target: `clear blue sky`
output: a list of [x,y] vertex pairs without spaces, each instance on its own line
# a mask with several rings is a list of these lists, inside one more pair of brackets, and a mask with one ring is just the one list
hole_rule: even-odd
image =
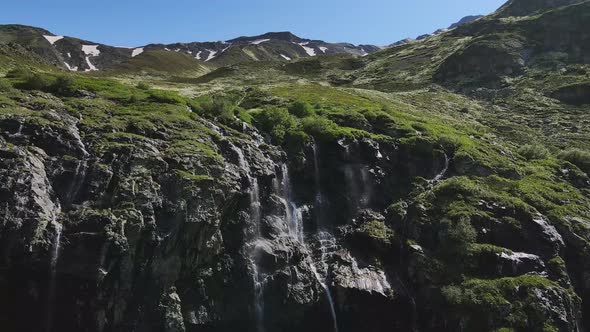
[[255,35],[270,31],[290,31],[302,37],[335,42],[345,41],[357,44],[363,43],[385,45],[409,36],[413,37],[445,27],[467,15],[491,13],[507,0],[279,0],[54,0],[2,0],[0,15],[0,24],[17,23],[42,27],[60,35],[66,35],[117,46],[138,46],[150,43],[170,43],[174,42],[227,40],[242,35]]

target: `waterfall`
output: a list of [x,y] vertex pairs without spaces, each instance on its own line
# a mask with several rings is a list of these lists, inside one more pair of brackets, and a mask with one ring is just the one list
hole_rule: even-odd
[[55,232],[53,242],[53,247],[51,252],[50,261],[49,282],[47,294],[46,305],[46,331],[49,332],[52,330],[53,316],[54,311],[53,309],[55,302],[55,298],[57,279],[57,266],[59,259],[60,250],[61,246],[61,239],[63,228],[62,224],[56,221],[56,216],[54,215],[51,223],[53,227]]
[[[367,208],[371,200],[372,190],[370,175],[369,166],[358,163],[352,157],[350,145],[345,143],[345,138],[338,140],[338,144],[344,149],[344,162],[343,169],[345,185],[348,194],[351,216],[355,215],[357,210]],[[378,156],[382,156],[378,150]]]
[[316,197],[315,208],[316,224],[318,227],[322,224],[323,202],[321,183],[321,178],[319,160],[319,151],[315,139],[312,138],[313,161],[314,167],[314,177],[316,189]]
[[336,316],[335,304],[330,290],[326,282],[329,272],[329,267],[326,258],[328,251],[329,247],[326,246],[326,244],[331,243],[333,248],[335,246],[334,241],[335,241],[331,234],[327,232],[318,232],[318,238],[320,254],[320,263],[324,271],[325,275],[324,281],[323,282],[318,272],[316,267],[312,264],[312,269],[316,278],[322,287],[328,301],[332,318],[334,329],[335,332],[338,332],[337,315]]
[[430,185],[433,186],[435,185],[443,179],[447,172],[449,168],[450,164],[450,160],[447,154],[445,153],[444,152],[445,163],[443,168],[433,179],[429,180]]
[[[276,190],[276,194],[280,195],[283,202],[286,202],[285,207],[285,220],[289,227],[289,234],[302,245],[305,251],[310,252],[305,239],[303,222],[301,210],[297,206],[292,197],[292,191],[288,167],[286,163],[281,165],[282,180],[281,182],[282,186],[281,190]],[[325,281],[326,278],[322,278],[318,272],[312,256],[310,262],[310,267],[315,278],[322,288],[327,299],[330,308],[330,312],[335,332],[338,332],[337,318],[334,301],[330,290]],[[327,263],[325,257],[325,250],[320,241],[321,260],[322,267],[325,267],[327,277]],[[313,157],[316,170],[316,173],[319,177],[319,168],[317,165],[317,158]],[[314,156],[316,151],[314,144]],[[316,185],[318,183],[316,177]]]
[[262,277],[258,270],[258,266],[254,260],[251,260],[251,266],[253,271],[253,275],[255,302],[254,302],[256,318],[256,324],[258,332],[265,332],[264,323],[264,291],[265,281]]
[[264,332],[264,294],[265,278],[259,271],[257,263],[257,258],[259,250],[259,242],[262,237],[261,226],[261,212],[260,191],[258,179],[251,174],[250,166],[244,155],[243,151],[236,146],[232,146],[233,150],[238,154],[238,163],[241,170],[245,171],[248,179],[249,189],[249,197],[250,205],[249,209],[250,219],[255,228],[254,233],[254,238],[250,240],[249,246],[250,266],[252,273],[254,292],[254,307],[258,332]]
[[264,291],[265,283],[264,276],[259,272],[256,260],[258,253],[258,241],[261,237],[261,229],[260,225],[261,221],[261,215],[260,192],[257,178],[253,177],[249,174],[248,176],[250,184],[250,217],[256,226],[255,233],[256,238],[250,253],[250,261],[253,274],[254,292],[254,304],[256,316],[257,328],[257,332],[264,332]]
[[16,134],[13,136],[18,137],[22,136],[23,125],[24,124],[20,123],[16,133]]
[[82,158],[78,163],[76,170],[75,176],[70,188],[68,196],[68,203],[73,204],[75,200],[81,189],[85,179],[88,168],[88,158],[89,154],[85,148],[85,146],[80,137],[78,137],[78,143],[79,147],[83,154]]

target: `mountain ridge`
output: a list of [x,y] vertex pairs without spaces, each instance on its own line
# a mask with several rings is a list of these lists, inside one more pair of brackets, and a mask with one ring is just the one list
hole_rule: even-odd
[[[135,47],[116,47],[72,37],[56,35],[44,29],[25,25],[0,25],[0,42],[16,42],[38,54],[47,58],[49,62],[72,71],[89,71],[104,70],[129,60],[148,50],[161,50],[188,54],[198,60],[211,63],[215,65],[229,65],[247,61],[289,61],[294,59],[326,54],[338,54],[342,53],[363,56],[378,51],[379,47],[371,45],[355,45],[347,43],[330,43],[319,40],[304,39],[289,32],[270,32],[255,36],[242,36],[226,41],[196,42],[164,44],[151,44]],[[233,48],[238,48],[229,56],[223,53]],[[88,51],[92,46],[93,52]]]

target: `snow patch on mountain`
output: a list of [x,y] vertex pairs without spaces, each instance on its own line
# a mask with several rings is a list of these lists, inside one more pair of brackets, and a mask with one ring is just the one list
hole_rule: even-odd
[[132,51],[132,57],[138,56],[139,55],[143,53],[144,52],[144,48],[137,48]]
[[82,45],[82,51],[88,56],[99,56],[100,54],[100,50],[98,50],[98,46],[100,45]]
[[293,60],[291,58],[283,54],[280,54],[285,60],[289,61]]
[[71,54],[69,51],[67,54],[68,58],[71,58]]
[[201,57],[202,51],[200,51],[196,54],[195,58],[199,60],[201,60]]
[[64,36],[54,36],[44,35],[43,37],[52,45],[56,44],[54,43],[64,38]]
[[70,66],[67,62],[64,62],[64,65],[69,69],[67,70],[73,71],[77,71],[78,69],[78,67],[74,66],[75,67]]
[[250,44],[257,45],[261,44],[262,43],[270,41],[270,39],[260,39],[258,40],[257,40],[250,42]]
[[89,68],[89,69],[84,70],[86,71],[98,71],[98,70],[90,61],[89,56],[85,56],[87,57],[85,59],[87,64]]
[[206,50],[209,52],[208,58],[205,60],[206,62],[211,60],[214,59],[217,53],[217,51],[210,50]]
[[319,48],[323,53],[327,53],[325,52],[329,49],[326,47],[319,47]]
[[222,50],[221,51],[220,53],[223,53],[233,45],[230,43],[225,43],[224,41],[224,44],[229,45]]
[[299,44],[306,52],[309,56],[316,56],[316,54],[315,49],[305,46],[309,44],[309,42],[305,42],[303,43],[299,43]]

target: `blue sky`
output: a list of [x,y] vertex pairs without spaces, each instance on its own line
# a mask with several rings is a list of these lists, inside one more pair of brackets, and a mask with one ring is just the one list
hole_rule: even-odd
[[345,41],[355,43],[386,45],[409,36],[413,37],[445,27],[466,15],[491,13],[507,0],[298,0],[294,1],[278,0],[60,0],[2,0],[0,15],[0,24],[16,23],[43,27],[57,34],[73,36],[97,42],[119,46],[138,46],[150,43],[161,43],[226,40],[243,35],[255,35],[270,31],[290,31],[302,37],[335,42]]

